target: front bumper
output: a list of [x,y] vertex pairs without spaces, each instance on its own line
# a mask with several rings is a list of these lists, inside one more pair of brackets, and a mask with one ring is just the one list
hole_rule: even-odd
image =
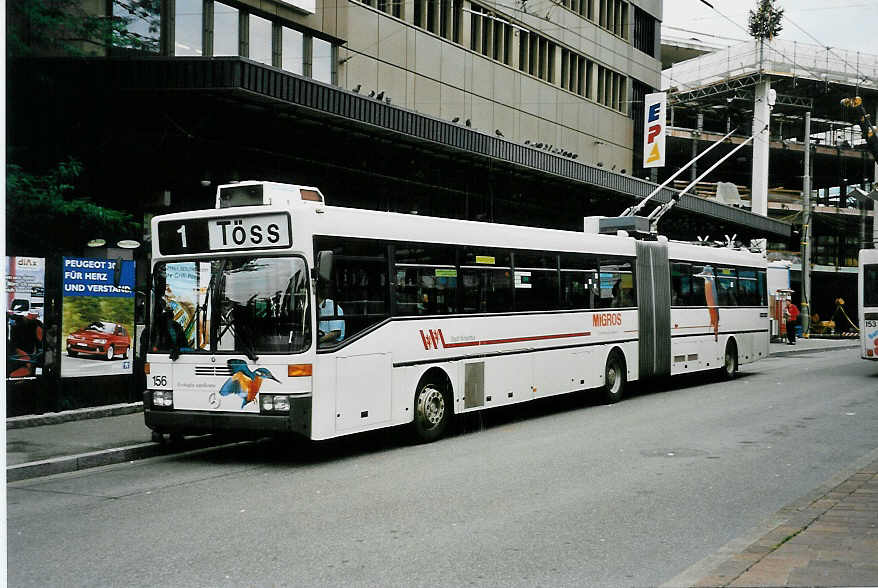
[[67,342],[67,352],[73,351],[74,353],[87,355],[89,354],[102,355],[106,353],[108,346],[104,345],[89,344],[80,342]]
[[198,434],[231,431],[265,433],[297,433],[310,438],[311,424],[311,397],[290,397],[290,413],[286,415],[220,412],[191,410],[156,409],[152,405],[152,392],[147,390],[144,394],[144,413],[146,426],[158,432],[165,433]]

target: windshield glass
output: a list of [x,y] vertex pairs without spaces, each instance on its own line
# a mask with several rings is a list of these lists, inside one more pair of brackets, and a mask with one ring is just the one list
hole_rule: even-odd
[[870,307],[878,306],[878,264],[865,264],[863,269],[864,279],[863,306]]
[[103,333],[112,333],[114,325],[100,322],[93,322],[87,326],[85,330],[95,331]]
[[207,261],[183,261],[157,264],[154,271],[153,311],[151,317],[151,350],[155,352],[185,353],[200,352],[228,352],[245,353],[252,359],[259,353],[298,353],[309,348],[311,337],[307,269],[303,259],[295,257],[231,257]]

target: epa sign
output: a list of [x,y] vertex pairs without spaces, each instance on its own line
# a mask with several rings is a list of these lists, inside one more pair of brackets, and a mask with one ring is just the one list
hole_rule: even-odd
[[666,92],[647,94],[645,98],[645,111],[643,164],[644,168],[663,167],[665,163],[666,112],[667,104]]

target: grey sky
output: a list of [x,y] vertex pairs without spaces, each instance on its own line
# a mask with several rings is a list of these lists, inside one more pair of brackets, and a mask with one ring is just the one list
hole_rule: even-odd
[[[878,0],[780,0],[777,4],[785,9],[783,29],[779,35],[780,39],[874,54],[878,53]],[[665,0],[664,5],[663,37],[679,40],[694,37],[715,46],[726,46],[735,43],[734,39],[749,40],[746,30],[749,10],[756,6],[757,0],[706,0],[717,9],[711,9],[699,0]]]

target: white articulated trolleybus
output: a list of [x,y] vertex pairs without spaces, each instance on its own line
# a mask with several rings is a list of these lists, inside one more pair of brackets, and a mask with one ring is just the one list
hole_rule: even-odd
[[218,187],[216,209],[156,216],[152,221],[152,296],[145,399],[145,423],[157,434],[182,434],[225,430],[299,433],[314,440],[408,423],[422,441],[440,437],[453,415],[591,388],[611,402],[621,399],[627,381],[713,369],[733,378],[739,365],[768,356],[769,333],[765,258],[747,251],[611,235],[523,227],[327,206],[317,188],[262,182],[245,182]]
[[859,251],[858,272],[858,321],[860,328],[860,351],[862,359],[878,360],[878,249],[863,249]]

